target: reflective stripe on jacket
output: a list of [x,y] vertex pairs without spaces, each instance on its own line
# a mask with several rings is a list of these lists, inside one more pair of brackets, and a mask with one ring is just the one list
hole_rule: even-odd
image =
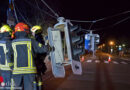
[[33,60],[32,53],[31,39],[15,39],[14,41],[13,39],[12,45],[14,52],[14,65],[13,74],[23,74],[32,73],[36,73],[36,68]]
[[28,38],[26,34],[27,33],[21,32],[17,32],[16,35],[16,40],[15,38],[12,42],[12,45],[14,53],[14,61],[13,74],[26,74],[37,73],[34,58],[33,60],[34,54],[39,53],[43,53],[47,52],[47,49],[36,41],[36,40]]
[[11,40],[9,36],[9,34],[7,31],[6,33],[3,33],[2,37],[3,36],[0,40],[0,70],[7,70],[5,71],[10,70],[12,69],[10,67],[13,65],[12,60],[11,51],[12,53],[11,49],[12,50],[11,44]]

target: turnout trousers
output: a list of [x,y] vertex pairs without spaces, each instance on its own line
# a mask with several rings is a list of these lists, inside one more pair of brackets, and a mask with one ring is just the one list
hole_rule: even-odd
[[12,77],[11,73],[12,75],[11,71],[8,71],[2,70],[0,71],[1,73],[2,78],[3,76],[4,84],[2,85],[0,85],[1,89],[0,90],[9,90],[11,87],[11,77]]
[[15,74],[17,75],[13,75],[14,86],[13,84],[14,88],[20,88],[18,89],[14,89],[16,90],[20,90],[21,87],[21,90],[37,90],[36,81],[36,74]]

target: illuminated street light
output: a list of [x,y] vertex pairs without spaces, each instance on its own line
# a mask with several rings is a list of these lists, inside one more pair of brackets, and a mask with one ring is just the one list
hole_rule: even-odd
[[121,51],[122,50],[122,46],[120,44],[118,50]]
[[111,41],[109,43],[111,46],[115,44],[113,43],[115,42]]
[[119,45],[120,48],[123,46]]
[[123,44],[121,45],[124,47],[127,45]]
[[103,48],[105,45],[106,44],[103,44]]
[[113,52],[113,48],[110,49],[112,55]]

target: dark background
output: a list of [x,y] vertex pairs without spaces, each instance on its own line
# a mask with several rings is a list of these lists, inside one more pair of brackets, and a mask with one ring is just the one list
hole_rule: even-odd
[[[75,20],[81,20],[85,21],[94,20],[110,16],[127,11],[130,11],[130,0],[45,0],[46,3],[57,13],[61,16],[62,16],[68,19]],[[124,14],[111,18],[105,19],[107,20],[100,21],[94,24],[93,25],[91,28],[93,30],[97,30],[93,33],[97,33],[100,34],[101,39],[101,43],[103,43],[107,40],[114,39],[112,40],[117,40],[122,39],[128,41],[130,38],[130,19],[125,20],[125,21],[113,26],[111,26],[121,20],[126,19],[124,18],[130,17],[130,12],[125,14]],[[35,15],[32,11],[35,6],[33,7],[28,5],[26,1],[24,0],[15,0],[16,3],[18,8],[20,9],[23,14],[29,18],[31,18],[31,16],[35,16]],[[1,0],[0,3],[1,3],[0,8],[0,23],[5,23],[6,21],[6,11],[8,7],[8,0]],[[72,23],[81,25],[83,29],[89,29],[91,24],[92,23],[76,23],[72,22]],[[43,10],[45,10],[54,16],[54,14],[50,12],[50,10],[46,8],[46,6],[39,0],[37,0],[40,6]],[[34,0],[25,0],[27,1],[32,3],[33,4],[35,3]],[[52,17],[45,17],[49,15],[43,14],[46,19],[50,19]],[[40,12],[39,10],[38,12]],[[26,12],[28,13],[25,13]]]
[[[61,1],[63,6],[60,7],[62,7],[61,9],[62,15],[66,17],[67,18],[77,20],[92,20],[99,19],[105,17],[111,16],[125,11],[130,11],[130,4],[130,0],[68,0],[63,0]],[[101,43],[103,43],[107,40],[111,40],[109,39],[116,40],[123,39],[123,42],[127,41],[127,43],[130,39],[130,19],[128,19],[125,21],[114,26],[110,26],[121,20],[125,18],[130,17],[130,12],[129,13],[117,16],[118,17],[115,17],[101,21],[94,24],[91,29],[94,30],[101,28],[105,28],[100,30],[95,32],[95,33],[99,33],[101,37]],[[85,29],[89,29],[91,23],[76,23],[79,24]],[[111,27],[108,27],[109,26]]]

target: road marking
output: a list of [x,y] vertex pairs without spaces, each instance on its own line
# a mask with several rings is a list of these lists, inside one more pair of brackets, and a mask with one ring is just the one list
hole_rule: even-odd
[[123,61],[120,63],[125,64],[129,64]]
[[110,63],[108,61],[104,61],[104,63]]
[[115,64],[120,64],[118,62],[114,61],[112,62]]
[[121,58],[121,59],[129,61],[129,59]]
[[95,63],[100,63],[100,61],[99,60],[95,60]]
[[88,61],[85,61],[89,63],[93,61],[91,60],[87,60]]

